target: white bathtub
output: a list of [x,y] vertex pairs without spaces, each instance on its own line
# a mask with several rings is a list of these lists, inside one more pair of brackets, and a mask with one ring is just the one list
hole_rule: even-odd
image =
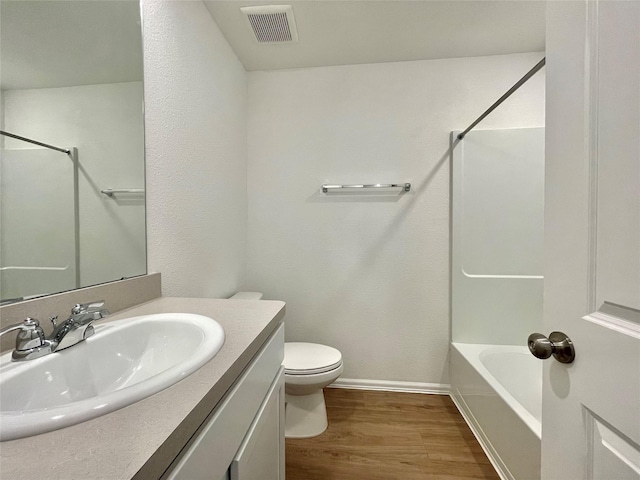
[[506,346],[451,343],[451,386],[453,399],[503,479],[540,480],[542,369],[542,362],[531,355],[526,346]]

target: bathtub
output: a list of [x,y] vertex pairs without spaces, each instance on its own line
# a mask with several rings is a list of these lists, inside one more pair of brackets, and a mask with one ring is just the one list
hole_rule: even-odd
[[502,479],[531,480],[540,480],[542,379],[542,362],[531,355],[526,346],[486,345],[451,343],[451,396],[498,472]]

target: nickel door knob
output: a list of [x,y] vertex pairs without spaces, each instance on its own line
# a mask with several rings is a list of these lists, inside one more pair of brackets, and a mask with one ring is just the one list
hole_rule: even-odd
[[556,360],[562,363],[572,363],[575,358],[575,351],[571,339],[564,333],[555,331],[550,334],[548,338],[540,333],[532,333],[528,338],[528,346],[531,353],[536,357],[542,359],[549,358],[552,354]]

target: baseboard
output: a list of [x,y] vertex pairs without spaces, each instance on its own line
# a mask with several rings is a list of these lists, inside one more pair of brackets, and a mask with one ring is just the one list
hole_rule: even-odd
[[491,443],[487,437],[464,400],[464,399],[456,389],[451,389],[450,397],[482,448],[501,480],[516,480],[513,476],[493,447]]
[[432,394],[445,395],[449,395],[450,391],[450,384],[427,383],[395,381],[340,378],[333,383],[328,387],[333,388],[355,389],[381,391],[412,393]]

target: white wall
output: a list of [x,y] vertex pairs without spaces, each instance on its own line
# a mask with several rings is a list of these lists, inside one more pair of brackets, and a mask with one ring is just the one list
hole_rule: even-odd
[[[79,164],[80,248],[80,284],[85,286],[146,273],[144,214],[144,197],[141,195],[110,199],[99,191],[106,188],[144,188],[144,160],[142,93],[142,82],[119,83],[68,87],[4,91],[4,125],[7,131],[64,148],[77,147]],[[30,149],[34,146],[17,140],[5,138],[5,149]],[[32,183],[25,183],[37,194],[38,187]],[[50,181],[43,172],[38,180]],[[61,162],[68,158],[60,153]]]
[[148,247],[149,270],[163,273],[163,295],[207,297],[229,296],[242,286],[246,272],[245,261],[247,212],[246,183],[246,73],[201,1],[164,1],[142,0],[142,14],[144,27],[145,101],[147,159]]
[[[449,336],[449,182],[449,132],[464,128],[542,58],[540,53],[499,56],[335,67],[249,73],[249,172],[248,287],[265,292],[266,297],[287,301],[287,339],[327,343],[343,351],[346,378],[445,383]],[[544,76],[539,74],[483,122],[483,128],[542,126],[544,121]],[[411,193],[388,196],[326,195],[320,192],[321,183],[412,182]]]

